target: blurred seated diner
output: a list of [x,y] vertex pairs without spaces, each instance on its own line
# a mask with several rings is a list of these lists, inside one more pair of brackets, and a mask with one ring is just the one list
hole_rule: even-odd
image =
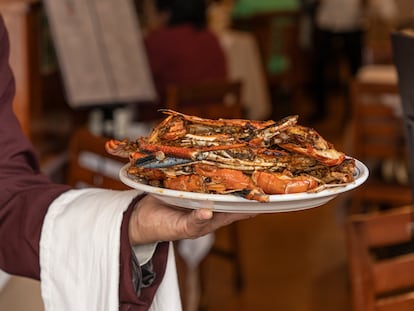
[[157,109],[164,106],[166,90],[170,84],[178,84],[189,82],[200,82],[205,80],[222,79],[227,79],[226,57],[215,35],[207,29],[206,4],[204,0],[189,1],[185,0],[155,0],[156,16],[158,22],[151,24],[156,25],[155,29],[148,29],[145,38],[145,43],[148,59],[154,82],[159,97],[158,104],[141,109],[138,115],[145,114],[147,119],[160,118]]
[[[241,81],[243,85],[242,92],[243,117],[251,119],[268,119],[271,115],[271,103],[263,68],[259,47],[253,33],[233,29],[231,20],[232,16],[232,6],[231,1],[202,1],[204,14],[201,16],[201,8],[188,10],[188,21],[170,23],[171,16],[168,12],[172,6],[173,1],[164,6],[161,0],[147,0],[140,2],[136,2],[141,23],[145,33],[149,61],[152,65],[155,84],[162,78],[161,84],[158,88],[159,92],[163,92],[166,84],[178,84],[199,82],[205,80],[227,79],[231,81]],[[177,50],[177,44],[172,40],[166,41],[168,37],[180,35],[177,29],[189,28],[195,30],[191,35],[186,34],[188,40]],[[165,66],[161,67],[158,62],[162,57],[170,61],[169,66],[174,59],[173,72]],[[178,76],[175,67],[183,66],[187,76]],[[218,53],[224,53],[223,65],[217,62]],[[164,105],[164,94],[160,93],[159,105]],[[185,50],[188,54],[179,61],[177,54],[183,54]],[[156,50],[159,55],[151,55]],[[158,46],[154,46],[155,37]],[[179,15],[184,15],[182,9]],[[202,19],[203,26],[199,27]],[[195,3],[188,6],[195,7]],[[217,47],[217,41],[219,46],[220,52]]]

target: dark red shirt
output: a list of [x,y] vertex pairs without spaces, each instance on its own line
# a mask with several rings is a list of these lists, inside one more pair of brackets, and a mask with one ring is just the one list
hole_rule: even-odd
[[137,106],[138,118],[144,120],[152,120],[162,118],[157,109],[164,107],[165,97],[165,92],[168,85],[172,84],[192,82],[200,82],[206,80],[219,79],[223,79],[227,77],[227,67],[225,55],[216,36],[210,31],[203,29],[197,29],[189,25],[176,25],[176,26],[160,28],[150,33],[145,39],[145,44],[149,63],[157,93],[159,97],[157,102],[148,104],[141,103]]
[[162,97],[167,86],[172,83],[176,83],[197,82],[212,79],[222,79],[227,77],[225,55],[216,36],[208,30],[200,30],[188,25],[178,25],[180,26],[167,27],[159,29],[149,34],[145,40],[150,67],[153,75],[155,85],[157,90]]

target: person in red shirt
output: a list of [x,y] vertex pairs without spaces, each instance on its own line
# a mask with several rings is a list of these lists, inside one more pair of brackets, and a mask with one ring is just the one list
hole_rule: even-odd
[[170,84],[192,82],[200,82],[204,80],[221,79],[227,78],[227,69],[226,58],[218,39],[207,27],[206,4],[204,0],[155,0],[156,6],[160,19],[164,20],[161,26],[149,31],[145,39],[145,43],[148,59],[152,73],[155,86],[159,96],[159,106],[154,109],[162,108],[166,87]]

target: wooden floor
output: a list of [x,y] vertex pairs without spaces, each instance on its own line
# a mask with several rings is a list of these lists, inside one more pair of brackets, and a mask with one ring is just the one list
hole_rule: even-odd
[[[349,310],[349,298],[343,230],[343,199],[336,199],[331,203],[319,208],[298,212],[262,215],[239,224],[239,237],[242,242],[241,247],[243,274],[245,284],[240,294],[232,288],[233,275],[232,265],[224,259],[210,256],[207,260],[204,267],[207,276],[204,300],[208,311],[256,311],[260,310],[303,311],[342,311]],[[226,238],[225,232],[220,232],[216,235],[218,240]]]
[[[241,243],[241,256],[243,275],[245,283],[243,290],[238,294],[232,285],[233,277],[232,267],[228,261],[210,255],[204,263],[205,287],[203,294],[204,310],[213,311],[272,311],[343,311],[350,310],[349,287],[347,276],[347,266],[343,227],[346,211],[347,195],[342,195],[324,206],[313,209],[288,213],[266,214],[239,223],[239,239]],[[323,136],[335,144],[337,148],[348,152],[349,145],[348,122],[344,116],[344,100],[338,96],[331,105],[332,116],[322,123],[312,125]],[[228,236],[224,228],[216,234],[216,242],[225,246]],[[304,102],[299,108],[305,115],[309,107]]]

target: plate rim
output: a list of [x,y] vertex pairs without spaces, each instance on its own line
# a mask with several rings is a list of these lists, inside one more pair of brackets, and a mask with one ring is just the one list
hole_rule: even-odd
[[144,192],[160,196],[184,199],[190,200],[219,202],[226,203],[231,203],[246,204],[244,203],[265,205],[271,203],[271,204],[285,202],[290,202],[308,200],[315,200],[333,196],[335,197],[340,194],[347,192],[356,188],[363,184],[367,179],[369,175],[369,171],[366,165],[357,159],[353,158],[355,161],[355,168],[357,175],[355,181],[342,187],[329,188],[315,193],[306,192],[290,194],[283,194],[269,195],[269,202],[260,202],[243,198],[232,194],[211,194],[174,190],[165,188],[155,187],[141,183],[132,179],[127,175],[126,170],[130,165],[129,163],[125,164],[121,169],[119,173],[120,181],[134,189],[140,190]]

